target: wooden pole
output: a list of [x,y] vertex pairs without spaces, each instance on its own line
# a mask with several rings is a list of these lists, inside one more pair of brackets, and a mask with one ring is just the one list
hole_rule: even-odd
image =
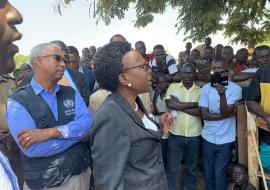
[[258,144],[257,144],[254,132],[253,130],[251,133],[252,134],[253,144],[255,147],[256,153],[258,158],[260,170],[261,170],[263,181],[265,190],[269,190],[268,189],[267,185],[264,171],[262,165],[258,149],[257,146],[258,148]]
[[248,151],[247,138],[247,115],[246,108],[244,105],[241,105],[237,106],[237,130],[238,148],[238,162],[248,167],[248,156],[247,149]]
[[[258,158],[256,152],[257,148],[254,143],[254,139],[253,138],[254,132],[256,133],[257,131],[256,124],[254,119],[252,115],[247,110],[247,128],[248,134],[247,138],[248,150],[248,171],[250,183],[252,183],[256,189],[259,189],[259,179],[257,175],[257,171],[259,170],[258,161],[259,163]],[[257,137],[255,140],[257,145]]]

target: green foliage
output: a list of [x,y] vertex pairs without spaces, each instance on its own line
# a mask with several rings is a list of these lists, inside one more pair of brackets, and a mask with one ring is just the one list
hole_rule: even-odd
[[[154,20],[154,14],[162,14],[168,7],[172,7],[174,10],[179,12],[175,25],[178,31],[183,30],[186,36],[186,39],[191,39],[194,41],[202,41],[207,35],[214,34],[219,31],[223,31],[225,36],[231,38],[233,43],[241,43],[253,48],[256,44],[270,39],[270,15],[269,4],[270,0],[93,0],[90,4],[90,9],[93,13],[93,17],[99,22],[101,19],[106,25],[110,24],[111,20],[115,18],[122,19],[125,17],[125,12],[129,9],[131,5],[135,6],[137,18],[135,24],[136,27],[145,27]],[[70,2],[76,0],[55,0],[60,13],[61,13],[60,9],[61,5],[70,4]]]
[[29,56],[28,55],[18,54],[20,53],[16,54],[14,60],[15,58],[16,68],[19,68],[22,64],[27,63],[29,63]]
[[259,43],[255,45],[255,47],[259,46],[264,45],[270,46],[270,41],[266,41]]
[[228,14],[229,19],[227,19],[227,23],[224,25],[225,35],[230,37],[235,35],[234,42],[240,42],[250,47],[254,47],[258,43],[269,40],[270,36],[269,34],[270,28],[269,21],[270,17],[269,6],[266,5],[266,0],[239,0],[235,1],[231,0],[231,3],[229,0],[226,10]]

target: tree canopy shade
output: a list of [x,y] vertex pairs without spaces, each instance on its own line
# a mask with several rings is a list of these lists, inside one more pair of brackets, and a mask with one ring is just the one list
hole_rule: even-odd
[[29,56],[27,55],[19,54],[19,53],[15,55],[15,58],[16,68],[19,68],[22,64],[27,63],[29,63]]
[[[270,0],[93,0],[90,3],[89,14],[95,18],[96,18],[97,24],[100,20],[108,25],[113,18],[123,19],[127,10],[132,7],[136,9],[136,18],[135,27],[145,27],[154,20],[155,14],[162,14],[168,7],[172,7],[174,10],[179,12],[178,17],[175,18],[177,31],[183,30],[186,38],[195,41],[202,41],[207,35],[214,34],[219,31],[223,31],[225,36],[231,38],[233,43],[241,43],[250,47],[254,47],[256,44],[270,39]],[[61,14],[61,6],[69,4],[74,0],[54,0],[57,2],[55,7]]]

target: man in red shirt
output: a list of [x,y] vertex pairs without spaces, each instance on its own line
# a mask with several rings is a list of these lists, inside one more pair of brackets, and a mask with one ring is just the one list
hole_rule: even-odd
[[235,73],[239,73],[248,68],[248,50],[246,48],[243,48],[239,49],[236,53],[235,60],[236,58],[233,70]]

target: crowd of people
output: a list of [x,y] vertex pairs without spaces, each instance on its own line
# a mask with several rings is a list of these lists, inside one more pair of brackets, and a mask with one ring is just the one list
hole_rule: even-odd
[[[265,173],[270,172],[270,51],[270,47],[264,45],[256,47],[252,53],[247,48],[241,48],[235,53],[231,46],[219,44],[212,48],[212,39],[207,37],[204,43],[194,48],[191,42],[186,42],[185,50],[180,51],[177,59],[166,53],[166,47],[160,44],[155,45],[148,55],[144,41],[137,41],[133,47],[123,35],[117,33],[103,46],[98,48],[94,46],[83,48],[80,55],[78,48],[58,40],[39,44],[32,48],[29,57],[29,63],[22,64],[17,70],[13,58],[18,49],[12,42],[21,39],[21,35],[14,26],[22,22],[22,16],[7,0],[0,3],[0,149],[0,189],[7,190],[11,189],[86,190],[150,190],[175,190],[179,188],[186,190],[196,189],[197,169],[202,170],[204,190],[251,190],[256,188],[249,182],[246,165],[238,164],[232,153],[236,151],[237,105],[243,103],[247,105],[248,109],[262,119],[260,124],[265,126],[265,130],[259,128],[260,156]],[[232,173],[229,179],[227,170],[228,164],[234,162]],[[183,183],[179,185],[179,176],[183,177]],[[183,162],[185,167],[181,170]]]

